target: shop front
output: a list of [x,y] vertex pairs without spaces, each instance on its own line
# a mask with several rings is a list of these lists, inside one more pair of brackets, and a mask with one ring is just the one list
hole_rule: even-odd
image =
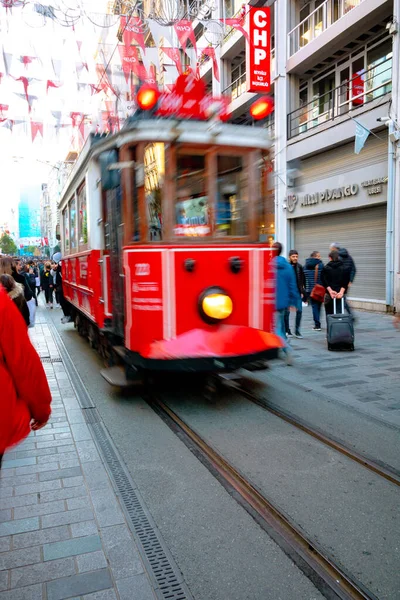
[[346,248],[356,262],[357,274],[349,295],[355,306],[376,310],[385,310],[386,252],[386,208],[387,186],[387,159],[385,155],[385,142],[381,143],[377,140],[370,145],[369,152],[362,157],[367,164],[363,164],[359,157],[350,154],[350,149],[345,146],[325,154],[323,158],[303,160],[301,185],[286,197],[286,210],[290,228],[292,244],[299,252],[300,261],[304,264],[305,259],[315,250],[320,251],[324,262],[328,261],[329,247],[332,242],[337,242],[342,248]]

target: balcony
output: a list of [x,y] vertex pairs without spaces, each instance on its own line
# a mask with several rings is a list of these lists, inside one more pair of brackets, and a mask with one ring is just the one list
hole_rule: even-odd
[[[245,93],[246,93],[246,76],[245,65],[246,61],[244,59],[235,69],[242,67],[243,69],[239,77],[238,77],[228,86],[224,89],[222,93],[226,95],[230,96],[232,103],[234,101]],[[275,49],[271,49],[271,83],[273,79],[275,71]],[[250,94],[251,98],[255,96],[255,94]]]
[[324,124],[363,106],[391,92],[392,88],[392,59],[390,58],[369,69],[359,72],[349,80],[344,82],[339,86],[320,96],[316,96],[308,103],[288,114],[288,140]]
[[324,31],[333,24],[354,8],[363,2],[363,0],[325,0],[321,5],[316,8],[313,12],[288,33],[288,57],[292,56],[320,35]]

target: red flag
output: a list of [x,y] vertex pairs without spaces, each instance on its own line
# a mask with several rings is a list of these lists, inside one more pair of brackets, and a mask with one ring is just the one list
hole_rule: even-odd
[[129,81],[129,76],[132,71],[138,78],[143,80],[146,79],[147,75],[145,67],[140,63],[139,59],[139,55],[138,48],[134,46],[127,47],[122,45],[118,45],[119,50],[121,59],[122,67],[125,77],[127,84]]
[[54,82],[50,80],[47,80],[46,91],[47,94],[49,89],[50,88],[58,88],[62,86],[64,84],[60,82],[58,83]]
[[174,26],[175,31],[177,35],[179,41],[184,51],[186,49],[187,41],[190,40],[196,53],[197,52],[196,47],[196,41],[192,23],[193,22],[187,19],[183,19],[176,22]]
[[176,48],[166,47],[162,47],[161,49],[175,64],[179,74],[182,74],[182,68],[180,51]]
[[3,112],[5,112],[9,109],[9,105],[4,104],[0,104],[0,112],[1,116],[3,116]]
[[112,86],[105,68],[103,64],[97,64],[96,67],[96,71],[99,78],[99,82],[98,85],[106,94],[107,90],[110,90],[114,95],[118,95]]
[[21,81],[23,84],[25,95],[28,104],[29,110],[29,114],[31,111],[31,105],[30,105],[28,89],[30,80],[28,78],[24,77],[20,77],[15,80],[17,81]]
[[142,20],[138,17],[133,17],[127,18],[126,16],[122,16],[120,22],[120,26],[122,30],[123,42],[126,47],[130,47],[134,40],[145,53],[146,50],[143,29],[143,25]]
[[91,89],[91,94],[92,96],[96,94],[101,92],[102,90],[102,88],[97,86],[94,84],[89,84],[89,85]]
[[27,65],[33,62],[33,60],[37,57],[23,56],[21,57],[21,61],[24,65],[26,69],[27,67]]
[[202,55],[204,55],[212,58],[213,64],[213,73],[215,78],[219,83],[220,79],[219,72],[218,63],[216,59],[216,56],[214,47],[207,47],[202,51]]
[[32,141],[33,143],[37,135],[37,133],[40,133],[43,139],[43,124],[44,123],[31,121],[31,129]]
[[247,42],[250,43],[248,32],[244,29],[243,24],[243,18],[229,18],[225,19],[221,19],[221,22],[236,29],[241,32],[244,36]]
[[70,116],[72,120],[72,125],[74,129],[77,126],[78,122],[79,118],[80,119],[79,123],[80,122],[82,121],[84,116],[83,113],[79,112],[72,112],[71,111]]

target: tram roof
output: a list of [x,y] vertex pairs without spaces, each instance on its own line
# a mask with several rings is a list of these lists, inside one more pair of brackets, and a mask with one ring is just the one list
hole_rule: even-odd
[[241,125],[236,125],[214,120],[204,121],[166,119],[160,118],[147,118],[139,119],[129,118],[120,132],[108,135],[91,134],[79,156],[77,161],[63,189],[59,206],[62,208],[69,196],[80,183],[83,175],[91,159],[97,159],[102,152],[113,149],[117,149],[129,143],[148,142],[152,143],[162,142],[166,143],[176,142],[190,144],[225,146],[240,148],[268,150],[271,146],[271,139],[266,129],[259,127],[252,127]]

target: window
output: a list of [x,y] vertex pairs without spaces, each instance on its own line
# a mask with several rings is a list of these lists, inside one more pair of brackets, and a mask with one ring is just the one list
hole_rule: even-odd
[[392,39],[387,39],[382,43],[367,52],[367,69],[370,69],[367,75],[366,82],[366,89],[368,101],[381,96],[391,91],[392,67]]
[[79,220],[79,245],[86,245],[88,241],[87,214],[87,206],[86,191],[86,187],[87,186],[83,185],[78,193]]
[[230,156],[218,156],[217,161],[217,167],[218,171],[217,180],[216,232],[216,236],[243,236],[248,234],[246,186],[243,177],[243,161],[242,157]]
[[206,184],[206,177],[205,154],[186,154],[180,153],[177,157],[177,201],[175,209],[175,219],[174,234],[180,236],[203,237],[211,234],[208,199]]
[[70,246],[71,250],[76,250],[77,226],[76,203],[76,201],[75,196],[70,202]]
[[231,64],[231,80],[232,100],[237,98],[246,91],[246,62],[245,60],[235,66]]
[[69,219],[68,208],[69,207],[65,208],[62,214],[63,214],[64,239],[64,251],[68,253],[70,248],[70,244],[69,225]]
[[149,241],[162,241],[162,193],[165,171],[165,148],[163,143],[156,143],[154,144],[149,144],[145,147],[144,156],[144,184],[145,190],[146,208],[148,223]]

